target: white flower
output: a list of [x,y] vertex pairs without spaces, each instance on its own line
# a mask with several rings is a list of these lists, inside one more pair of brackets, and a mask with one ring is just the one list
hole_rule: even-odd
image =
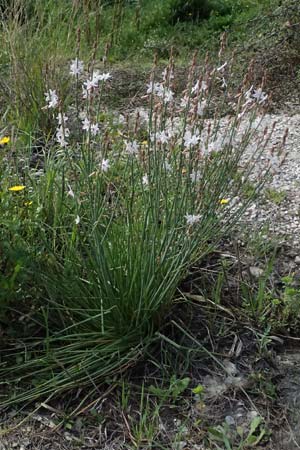
[[203,101],[199,101],[197,107],[197,113],[199,116],[203,116],[206,108],[207,106],[207,101],[205,100],[201,100]]
[[98,87],[98,79],[93,77],[92,79],[88,79],[83,83],[82,88],[82,95],[84,99],[88,98],[91,93],[92,93],[94,89]]
[[202,81],[201,84],[201,91],[206,91],[208,88],[208,86],[206,82],[204,81]]
[[157,96],[161,98],[167,103],[172,101],[173,99],[174,93],[169,89],[163,86],[163,84],[159,83],[150,82],[148,85],[147,94],[151,94],[152,93]]
[[255,99],[258,104],[263,104],[267,100],[268,96],[265,92],[263,92],[261,88],[256,89],[258,90],[254,90],[254,93],[252,94],[252,98]]
[[142,179],[142,182],[144,186],[145,186],[149,185],[149,181],[148,176],[149,175],[145,174]]
[[77,226],[80,222],[80,218],[78,214],[75,219],[75,223]]
[[133,116],[136,120],[137,118],[137,117],[143,122],[147,124],[149,121],[149,111],[148,111],[144,108],[139,108],[137,109],[136,109],[134,114]]
[[91,80],[90,79],[86,80],[83,84],[84,88],[86,91],[90,91],[94,88],[97,88],[98,86],[98,81],[97,81],[94,79]]
[[82,122],[82,129],[86,131],[90,131],[89,130],[91,126],[91,124],[88,118],[86,116]]
[[61,147],[65,147],[68,146],[68,142],[66,141],[65,136],[58,134],[56,136],[56,140],[59,144]]
[[70,132],[69,128],[64,127],[61,125],[62,126],[58,127],[56,131],[57,131],[57,135],[68,137],[69,137],[70,133]]
[[200,131],[196,130],[195,134],[192,134],[190,130],[187,130],[183,138],[185,147],[194,146],[192,145],[197,145],[200,139],[199,132]]
[[94,71],[93,74],[91,82],[93,87],[98,87],[99,80],[100,81],[106,81],[113,77],[109,74],[111,73],[101,73],[100,75],[99,71]]
[[98,88],[98,84],[100,80],[100,76],[101,76],[98,70],[97,70],[93,72],[92,75],[91,83],[92,87]]
[[101,169],[103,172],[107,172],[110,167],[109,159],[103,159],[101,163]]
[[58,115],[56,119],[58,120],[59,125],[61,125],[68,121],[68,117],[65,115],[61,113],[58,113]]
[[186,214],[185,216],[187,224],[190,225],[192,225],[198,223],[201,219],[201,215]]
[[187,107],[189,102],[189,98],[188,96],[184,96],[180,101],[180,107],[185,108]]
[[252,102],[252,95],[253,85],[252,85],[249,90],[245,92],[244,96],[246,100],[246,103]]
[[198,79],[196,83],[192,88],[191,93],[193,94],[197,92],[199,89],[199,81]]
[[137,141],[133,140],[135,141],[130,142],[126,142],[125,145],[125,150],[129,155],[133,155],[137,154],[139,150],[139,146],[137,142]]
[[217,71],[222,72],[227,65],[229,63],[225,62],[224,64],[217,68]]
[[80,60],[79,61],[77,57],[76,59],[71,61],[70,68],[70,74],[74,76],[80,75],[83,71],[84,67],[83,66],[83,61]]
[[161,83],[157,83],[151,82],[146,86],[148,86],[147,93],[147,94],[151,94],[152,93],[156,95],[163,95],[164,88],[162,84]]
[[146,93],[149,94],[151,94],[154,90],[154,84],[153,82],[149,82],[151,83],[147,84],[147,89]]
[[98,71],[94,71],[91,79],[87,79],[83,84],[83,91],[84,95],[86,95],[88,94],[96,88],[98,88],[99,79],[100,80],[101,80],[103,75],[101,73],[100,75]]
[[168,142],[170,138],[170,137],[164,130],[161,132],[156,132],[155,135],[152,135],[151,138],[152,141],[156,140],[159,143],[164,144]]
[[171,81],[172,78],[173,80],[174,78],[174,74],[172,70],[167,70],[169,69],[165,68],[162,73],[163,80],[166,81],[167,79],[167,75]]
[[75,197],[75,195],[70,185],[68,185],[68,189],[69,189],[67,193],[67,195],[73,198]]
[[126,123],[126,119],[125,119],[124,115],[120,114],[119,115],[114,117],[113,120],[113,124],[116,125],[122,125]]
[[88,90],[83,86],[82,87],[82,97],[83,99],[87,99],[89,94]]
[[224,77],[222,77],[222,82],[221,87],[222,89],[227,87],[227,83]]
[[92,136],[96,136],[98,134],[99,130],[99,126],[96,122],[95,124],[92,124],[91,127],[91,134]]
[[211,141],[207,143],[205,150],[203,153],[206,155],[207,155],[213,152],[217,153],[218,152],[222,150],[222,146],[225,145],[225,142],[221,142],[221,140],[220,139],[216,139],[213,141]]
[[58,104],[58,97],[56,91],[57,90],[52,90],[50,89],[49,91],[45,93],[45,98],[47,103],[48,101],[48,108],[55,108]]
[[68,143],[63,136],[59,136],[61,137],[57,137],[57,141],[61,147],[67,147],[68,145]]
[[170,163],[169,162],[165,160],[163,164],[164,169],[168,172],[172,171],[172,167]]
[[206,82],[204,81],[201,82],[201,87],[198,79],[196,83],[193,87],[191,91],[192,95],[193,94],[207,90],[208,87]]
[[174,93],[169,89],[165,89],[164,94],[162,97],[165,102],[168,103],[173,101]]
[[190,178],[192,182],[196,182],[195,183],[200,181],[201,179],[201,175],[200,171],[194,171],[190,174]]
[[65,147],[69,144],[68,143],[65,138],[69,136],[70,132],[68,128],[63,128],[65,127],[61,126],[57,128],[56,133],[56,140],[60,145],[61,147]]
[[98,76],[100,82],[101,81],[106,81],[110,79],[111,77],[112,79],[112,77],[109,72],[107,73],[102,73],[102,74]]

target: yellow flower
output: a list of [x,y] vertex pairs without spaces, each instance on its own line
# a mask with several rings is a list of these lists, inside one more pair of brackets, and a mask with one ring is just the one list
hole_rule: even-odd
[[223,198],[225,199],[221,199],[220,202],[221,205],[225,205],[229,203],[230,199],[226,198],[228,199]]
[[148,145],[148,141],[146,140],[145,140],[140,143],[144,146]]
[[0,139],[0,145],[4,145],[10,142],[10,137],[4,137]]
[[23,185],[15,185],[17,186],[13,186],[8,189],[8,190],[13,192],[17,192],[21,191],[25,189],[25,186]]
[[25,206],[29,206],[32,205],[33,202],[31,201],[26,202],[24,204]]

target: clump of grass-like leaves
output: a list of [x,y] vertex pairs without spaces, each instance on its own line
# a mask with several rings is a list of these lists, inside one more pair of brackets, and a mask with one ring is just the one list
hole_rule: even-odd
[[[191,263],[207,254],[230,229],[241,215],[249,199],[243,201],[240,195],[268,141],[268,133],[259,130],[259,121],[254,121],[267,97],[261,90],[243,87],[232,117],[222,118],[223,107],[228,101],[226,63],[213,70],[208,66],[197,72],[194,60],[191,66],[186,91],[177,99],[173,89],[173,62],[165,69],[160,82],[154,81],[154,70],[145,93],[149,100],[149,109],[130,112],[123,116],[107,111],[102,102],[102,95],[111,75],[97,71],[92,66],[88,74],[84,72],[83,63],[76,58],[71,64],[70,72],[75,100],[65,111],[63,93],[57,94],[54,86],[49,86],[41,114],[48,114],[57,124],[56,134],[49,139],[42,157],[30,154],[17,160],[18,180],[8,160],[0,213],[9,222],[14,217],[22,223],[19,232],[33,260],[27,271],[41,295],[28,307],[27,318],[30,336],[11,340],[9,350],[2,351],[0,371],[1,378],[15,384],[15,396],[2,395],[2,405],[23,401],[29,401],[80,386],[95,384],[133,364],[142,354],[166,316],[179,284]],[[14,183],[21,185],[22,189],[7,189]],[[257,190],[263,181],[257,172]]]

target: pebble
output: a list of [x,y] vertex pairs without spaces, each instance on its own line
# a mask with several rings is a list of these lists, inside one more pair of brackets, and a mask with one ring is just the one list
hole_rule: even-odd
[[[263,192],[259,199],[255,201],[255,205],[249,206],[240,222],[249,225],[255,229],[261,229],[266,225],[273,234],[281,237],[288,244],[300,249],[300,188],[300,111],[292,115],[289,111],[284,111],[274,114],[266,114],[263,120],[263,127],[267,125],[270,129],[274,121],[278,122],[271,138],[269,147],[276,143],[280,142],[287,127],[289,132],[285,148],[287,155],[285,161],[279,169],[266,184],[265,189],[270,189],[274,190],[274,196],[277,192],[282,194],[282,200],[277,203],[273,201],[267,200]],[[300,264],[300,254],[297,258],[297,264]]]
[[253,266],[249,268],[250,273],[253,277],[258,278],[264,274],[264,270],[258,267],[255,267]]

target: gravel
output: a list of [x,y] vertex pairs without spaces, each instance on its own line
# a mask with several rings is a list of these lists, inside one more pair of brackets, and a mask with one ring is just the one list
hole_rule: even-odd
[[300,113],[293,114],[282,112],[275,114],[266,114],[263,120],[263,126],[268,126],[270,129],[275,121],[276,124],[270,142],[269,148],[281,142],[286,129],[288,128],[289,132],[286,143],[285,150],[287,155],[285,160],[278,170],[265,185],[263,193],[250,205],[245,214],[243,221],[255,229],[267,228],[269,233],[280,237],[281,241],[293,246],[300,248]]

